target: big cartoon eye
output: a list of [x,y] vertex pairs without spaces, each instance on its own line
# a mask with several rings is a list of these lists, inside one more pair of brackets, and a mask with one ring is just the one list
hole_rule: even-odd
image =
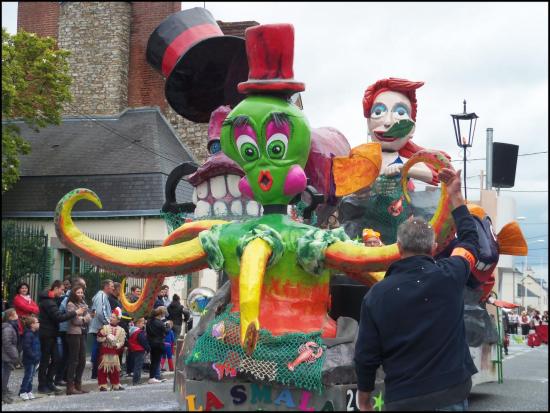
[[221,144],[219,140],[214,140],[210,145],[209,150],[210,154],[215,154],[221,151]]
[[239,152],[244,161],[248,161],[248,162],[257,160],[259,157],[259,150],[256,141],[251,137],[247,135],[240,135],[236,141]]
[[371,118],[379,118],[383,116],[387,111],[387,107],[383,104],[382,103],[378,103],[372,108],[371,113]]
[[408,119],[409,117],[409,110],[406,106],[402,104],[398,104],[393,108],[394,117],[398,119]]
[[281,133],[276,133],[270,137],[267,143],[267,152],[268,156],[272,159],[283,159],[286,153],[288,145],[288,140],[287,136]]

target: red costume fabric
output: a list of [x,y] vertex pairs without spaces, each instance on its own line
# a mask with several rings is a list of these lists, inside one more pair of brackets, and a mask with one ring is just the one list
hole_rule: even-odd
[[125,342],[125,331],[121,326],[107,325],[101,328],[97,335],[97,340],[100,344],[98,374],[98,383],[99,387],[106,387],[108,378],[114,390],[120,386],[120,377],[119,373],[121,369],[120,365],[119,354]]

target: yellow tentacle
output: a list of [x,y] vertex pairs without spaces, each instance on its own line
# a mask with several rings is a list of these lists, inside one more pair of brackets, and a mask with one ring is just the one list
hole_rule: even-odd
[[256,238],[245,247],[241,260],[239,283],[239,297],[240,311],[241,333],[241,345],[247,354],[252,354],[256,345],[260,325],[259,323],[260,301],[264,275],[266,271],[267,263],[271,255],[272,250],[268,243],[262,239]]
[[93,191],[86,189],[77,189],[67,194],[58,202],[54,221],[57,235],[62,243],[74,254],[92,263],[110,271],[136,277],[146,277],[157,274],[172,275],[197,271],[208,267],[206,253],[197,238],[186,242],[174,245],[142,250],[132,250],[114,247],[92,239],[81,232],[72,221],[71,212],[75,203],[82,199],[87,199],[101,208],[101,204],[97,196]]
[[[134,303],[130,303],[123,294],[121,302],[125,309],[135,317],[139,317],[149,312],[152,308],[159,291],[164,282],[164,276],[157,276],[155,277],[147,277],[146,281],[143,287],[142,293],[138,301]],[[197,236],[202,231],[210,229],[213,225],[224,224],[228,221],[218,220],[204,220],[202,221],[196,221],[184,224],[175,230],[164,240],[163,245],[171,245],[192,239]],[[122,292],[125,288],[126,277],[123,281]]]
[[[396,243],[387,246],[377,247],[369,247],[349,242],[338,241],[329,246],[326,250],[325,255],[325,263],[327,267],[342,271],[350,276],[368,284],[372,284],[372,273],[384,271],[388,268],[391,263],[399,259],[400,255]],[[380,273],[375,277],[380,278]]]

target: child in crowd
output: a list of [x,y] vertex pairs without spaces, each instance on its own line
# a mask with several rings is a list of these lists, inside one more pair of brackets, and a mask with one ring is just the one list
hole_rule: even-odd
[[97,340],[100,346],[100,357],[98,369],[98,383],[100,391],[107,391],[107,378],[109,378],[113,391],[125,390],[120,384],[120,373],[121,369],[119,355],[120,349],[124,346],[125,340],[125,332],[123,328],[118,325],[122,316],[122,310],[117,306],[112,312],[110,319],[110,324],[102,327],[97,334]]
[[18,345],[19,333],[18,316],[14,308],[9,308],[3,313],[2,332],[2,402],[7,403],[13,403],[11,396],[13,393],[9,391],[8,386],[10,376],[18,360]]
[[32,392],[32,384],[33,378],[38,366],[41,356],[40,340],[38,334],[38,330],[40,325],[36,316],[31,316],[23,318],[23,324],[24,330],[22,338],[22,351],[23,349],[22,363],[24,367],[24,374],[19,393],[20,398],[24,400],[31,400],[35,398]]
[[168,361],[169,371],[174,371],[173,358],[173,350],[175,342],[175,335],[173,329],[170,329],[166,334],[164,341],[164,351],[161,360],[161,371],[166,371],[164,368],[166,359]]
[[130,335],[128,342],[128,347],[133,363],[132,385],[136,385],[140,383],[142,369],[143,367],[145,352],[150,352],[150,348],[145,330],[145,320],[143,317],[136,320],[133,326],[131,326],[129,331]]

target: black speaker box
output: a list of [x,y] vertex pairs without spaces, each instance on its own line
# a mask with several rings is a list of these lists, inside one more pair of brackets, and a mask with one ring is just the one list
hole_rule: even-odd
[[514,186],[515,182],[516,169],[519,146],[511,144],[503,143],[493,142],[492,178],[492,186],[500,188],[510,188]]
[[335,321],[339,316],[344,316],[353,318],[359,322],[361,310],[362,301],[369,289],[369,287],[361,285],[340,284],[330,285],[331,303],[331,307],[329,314]]

